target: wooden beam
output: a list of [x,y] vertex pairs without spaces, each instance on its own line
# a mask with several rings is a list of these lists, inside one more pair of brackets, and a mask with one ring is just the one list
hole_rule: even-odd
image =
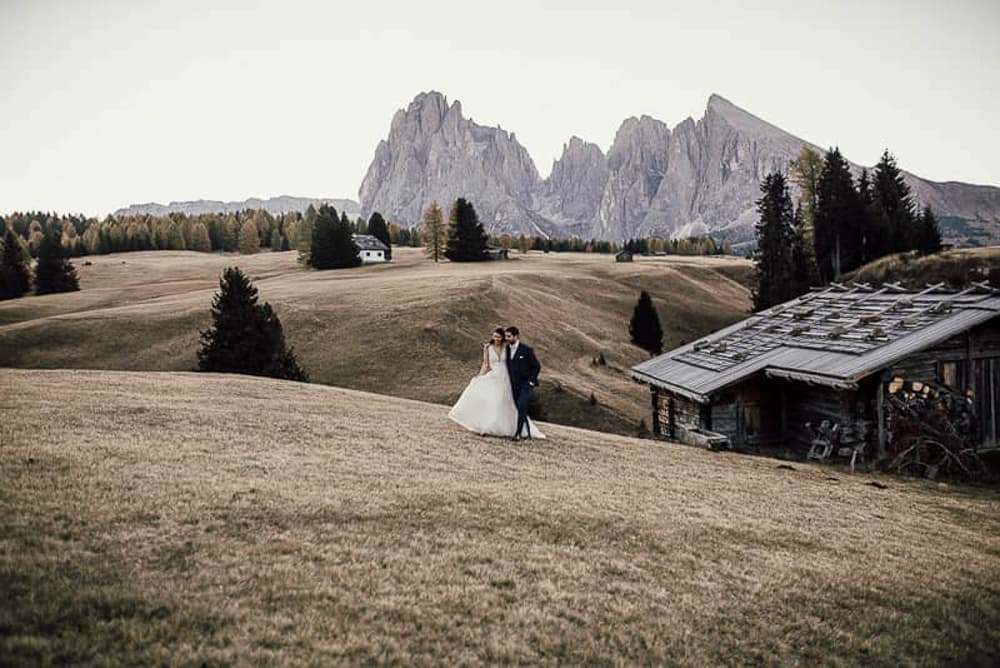
[[885,421],[885,388],[886,374],[884,373],[879,376],[876,388],[876,409],[877,431],[877,460],[881,461],[886,455],[887,435]]

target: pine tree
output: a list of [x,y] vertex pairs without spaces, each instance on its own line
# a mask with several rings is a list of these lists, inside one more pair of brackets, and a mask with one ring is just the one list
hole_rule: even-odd
[[914,224],[914,249],[923,254],[929,254],[941,251],[941,237],[936,218],[929,206],[925,206],[922,211],[918,214]]
[[204,252],[211,252],[212,248],[211,240],[207,229],[204,223],[200,221],[195,221],[191,227],[189,249],[193,251]]
[[311,226],[311,239],[309,243],[309,264],[316,269],[322,270],[334,268],[334,249],[333,226],[339,224],[339,216],[334,207],[324,204],[319,209]]
[[909,186],[905,183],[902,173],[889,151],[885,150],[875,170],[873,182],[874,205],[882,227],[886,233],[888,241],[887,253],[895,253],[914,249],[912,237],[915,215],[915,208],[912,200]]
[[867,169],[863,169],[857,182],[857,189],[861,222],[861,240],[860,263],[865,264],[886,254],[889,246],[888,236],[874,205],[874,195],[870,175]]
[[796,296],[795,269],[793,263],[793,251],[795,238],[792,203],[785,178],[781,173],[776,172],[768,175],[760,187],[763,196],[756,202],[759,220],[756,226],[757,248],[755,253],[757,285],[753,294],[754,308],[757,312]]
[[386,259],[391,261],[392,251],[390,232],[382,215],[378,212],[373,212],[368,222],[367,227],[368,233],[383,242],[389,249],[386,253]]
[[60,240],[61,232],[53,225],[44,236],[38,248],[38,259],[35,272],[35,293],[38,295],[79,290],[79,283],[75,269],[66,257]]
[[353,238],[354,234],[354,226],[345,214],[339,222],[333,222],[331,233],[332,247],[332,268],[347,268],[359,266],[362,262],[359,249]]
[[283,331],[280,321],[268,303],[258,304],[258,292],[244,273],[234,266],[225,270],[220,280],[220,288],[212,303],[212,327],[201,334],[201,348],[198,352],[199,370],[207,372],[239,373],[304,381],[308,378],[296,361],[293,350],[286,347]]
[[793,272],[793,296],[797,296],[808,292],[811,287],[819,284],[819,275],[814,256],[810,251],[810,243],[802,210],[800,206],[795,212],[793,228],[791,256]]
[[447,231],[444,224],[442,211],[435,199],[425,210],[423,216],[421,234],[427,255],[437,263],[444,258]]
[[[29,292],[31,283],[30,271],[25,260],[24,253],[18,236],[8,227],[3,238],[3,251],[0,257],[0,300],[19,298]],[[4,224],[0,220],[0,225]]]
[[449,217],[448,236],[445,253],[446,258],[454,262],[484,261],[489,257],[485,254],[488,238],[472,204],[463,198],[458,198],[452,205]]
[[653,355],[662,354],[662,346],[663,332],[658,315],[652,303],[649,293],[643,290],[640,295],[629,324],[629,331],[631,342]]
[[833,148],[825,156],[823,170],[818,184],[817,205],[814,224],[816,258],[821,281],[826,282],[838,280],[842,273],[860,265],[861,257],[863,213],[858,195],[855,189],[849,166],[837,147]]
[[252,217],[244,221],[241,226],[239,232],[239,252],[245,255],[258,253],[260,250],[260,234],[256,223]]

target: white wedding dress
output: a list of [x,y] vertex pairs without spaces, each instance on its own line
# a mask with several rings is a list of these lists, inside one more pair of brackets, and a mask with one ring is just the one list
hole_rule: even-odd
[[[478,375],[472,379],[448,415],[450,419],[469,430],[484,435],[513,437],[517,426],[517,412],[510,383],[506,360],[496,353],[494,347],[490,346],[488,352],[489,370],[484,375]],[[544,435],[529,418],[530,434],[532,438],[545,439]]]

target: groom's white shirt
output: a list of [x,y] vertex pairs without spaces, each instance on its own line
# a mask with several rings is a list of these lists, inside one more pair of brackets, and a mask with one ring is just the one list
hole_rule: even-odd
[[511,359],[514,359],[514,357],[516,353],[519,346],[519,342],[511,346],[510,353]]

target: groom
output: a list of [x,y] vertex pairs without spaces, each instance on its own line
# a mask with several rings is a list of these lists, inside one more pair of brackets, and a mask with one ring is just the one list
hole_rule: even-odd
[[[513,441],[519,441],[523,438],[531,439],[530,428],[527,414],[529,405],[534,393],[533,388],[538,386],[538,375],[541,368],[533,349],[520,341],[518,327],[510,326],[505,329],[505,337],[508,344],[507,355],[507,365],[517,411],[517,426]],[[526,433],[522,437],[522,429]]]

